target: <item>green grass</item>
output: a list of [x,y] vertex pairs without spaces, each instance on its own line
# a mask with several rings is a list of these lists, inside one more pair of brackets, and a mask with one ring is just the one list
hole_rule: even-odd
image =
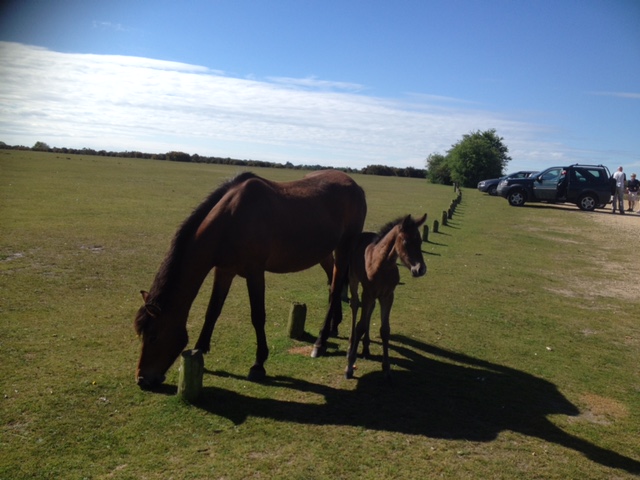
[[[0,151],[0,426],[0,479],[43,478],[95,479],[330,478],[630,478],[640,467],[640,348],[638,283],[634,295],[620,295],[630,279],[624,265],[634,259],[634,243],[614,241],[592,215],[573,208],[510,208],[505,201],[467,189],[452,221],[424,244],[428,276],[413,280],[404,268],[391,316],[393,385],[386,384],[379,364],[381,347],[374,333],[373,361],[359,360],[356,381],[343,379],[348,330],[345,323],[339,339],[331,339],[329,357],[310,359],[310,343],[287,338],[287,318],[292,301],[308,305],[306,333],[315,338],[325,312],[327,297],[324,274],[319,267],[292,275],[267,275],[267,332],[271,354],[266,365],[269,379],[261,385],[245,380],[256,351],[246,291],[241,279],[236,280],[215,331],[201,400],[193,406],[175,397],[177,366],[169,370],[166,393],[143,393],[132,379],[140,347],[131,325],[141,301],[138,290],[149,287],[177,226],[214,187],[240,170],[222,166]],[[430,227],[454,197],[453,189],[416,180],[355,175],[368,197],[369,213],[365,228],[372,230],[401,215],[428,213]],[[192,309],[189,325],[191,345],[199,333],[211,285],[208,279]],[[278,181],[299,178],[303,171],[254,169],[256,173]],[[638,220],[627,217],[629,228],[638,228]],[[375,312],[372,333],[380,326]]]

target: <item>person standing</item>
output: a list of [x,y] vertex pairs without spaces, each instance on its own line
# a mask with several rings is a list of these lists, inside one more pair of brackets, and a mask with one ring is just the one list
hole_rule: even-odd
[[621,165],[617,170],[612,176],[615,182],[615,187],[613,195],[613,208],[612,213],[616,213],[616,206],[617,204],[621,215],[625,213],[624,208],[624,204],[625,182],[626,178],[623,172],[623,168]]
[[[628,198],[628,202],[629,206],[628,211],[633,212],[637,204],[638,198],[638,193],[640,189],[640,180],[637,180],[635,173],[632,173],[630,177],[631,179],[627,183]],[[640,212],[640,208],[638,211]]]

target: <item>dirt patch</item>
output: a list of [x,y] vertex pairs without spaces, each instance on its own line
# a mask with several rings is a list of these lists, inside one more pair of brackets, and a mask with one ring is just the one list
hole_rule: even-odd
[[[585,303],[584,308],[598,308],[598,303],[592,301],[598,297],[606,297],[619,299],[625,301],[637,301],[638,288],[630,288],[628,274],[628,265],[636,252],[640,258],[640,213],[613,214],[605,210],[599,210],[594,212],[584,214],[591,226],[577,232],[575,228],[567,229],[567,233],[579,233],[582,238],[581,245],[594,245],[604,251],[604,255],[593,255],[589,259],[593,266],[594,274],[587,277],[570,277],[571,270],[566,271],[568,283],[560,287],[550,288],[554,293],[570,298],[576,297],[592,300],[591,304]],[[553,238],[556,242],[560,240]],[[585,252],[583,248],[579,251]]]
[[306,356],[310,356],[313,349],[313,345],[304,345],[306,346],[301,346],[293,347],[287,351],[289,352],[287,353],[298,355]]
[[640,231],[640,214],[627,212],[625,215],[606,213],[600,211],[589,216],[591,221],[604,227],[607,232],[609,232],[610,237],[614,242],[614,236],[618,236],[619,242],[623,239],[629,240],[634,244],[638,243]]
[[618,401],[613,399],[593,394],[585,394],[580,397],[580,401],[584,406],[580,415],[575,419],[582,420],[601,425],[608,425],[617,420],[625,418],[629,415],[628,409],[625,405]]

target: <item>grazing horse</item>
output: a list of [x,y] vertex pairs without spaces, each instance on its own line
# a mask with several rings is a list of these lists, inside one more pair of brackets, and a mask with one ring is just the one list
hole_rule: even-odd
[[335,259],[332,273],[329,308],[316,347],[321,352],[325,349],[331,326],[331,320],[341,318],[341,289],[346,279],[348,256],[362,230],[366,214],[365,192],[344,172],[330,170],[312,173],[297,181],[277,183],[246,172],[220,186],[185,221],[179,229],[149,291],[142,291],[144,304],[137,313],[134,324],[136,331],[142,340],[142,349],[136,372],[137,383],[143,388],[151,388],[162,383],[168,370],[188,342],[186,325],[190,308],[205,278],[212,269],[214,273],[213,290],[196,348],[204,352],[209,352],[213,330],[235,276],[244,277],[248,289],[252,322],[257,338],[256,360],[249,373],[250,380],[260,380],[266,376],[264,365],[269,353],[265,332],[265,272],[284,273],[300,271],[319,263],[325,263],[333,251]]
[[[345,373],[345,378],[353,378],[359,340],[364,337],[362,356],[369,357],[369,333],[370,321],[376,300],[379,300],[381,313],[381,324],[380,331],[383,347],[383,359],[382,364],[385,376],[390,377],[390,364],[388,354],[390,331],[389,317],[394,299],[394,291],[400,280],[399,270],[396,264],[398,258],[411,272],[413,277],[423,276],[427,270],[421,250],[422,239],[418,228],[426,221],[426,214],[418,220],[409,215],[388,224],[377,233],[365,232],[360,234],[357,245],[352,254],[349,265],[349,285],[351,297],[350,303],[352,312],[352,329]],[[361,305],[362,309],[360,321],[356,324],[358,309]],[[358,284],[362,285],[361,303],[358,298]]]

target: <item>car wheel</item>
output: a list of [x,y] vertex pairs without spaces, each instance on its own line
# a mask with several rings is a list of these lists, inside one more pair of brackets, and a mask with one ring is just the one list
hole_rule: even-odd
[[520,206],[524,205],[526,199],[525,198],[525,194],[520,190],[515,190],[517,191],[510,192],[508,195],[507,199],[510,205],[513,206]]
[[577,205],[581,210],[588,211],[593,211],[596,207],[598,203],[597,198],[592,194],[584,194],[579,197]]
[[491,186],[488,190],[488,193],[493,196],[496,196],[497,194],[497,185],[493,185],[495,186]]

